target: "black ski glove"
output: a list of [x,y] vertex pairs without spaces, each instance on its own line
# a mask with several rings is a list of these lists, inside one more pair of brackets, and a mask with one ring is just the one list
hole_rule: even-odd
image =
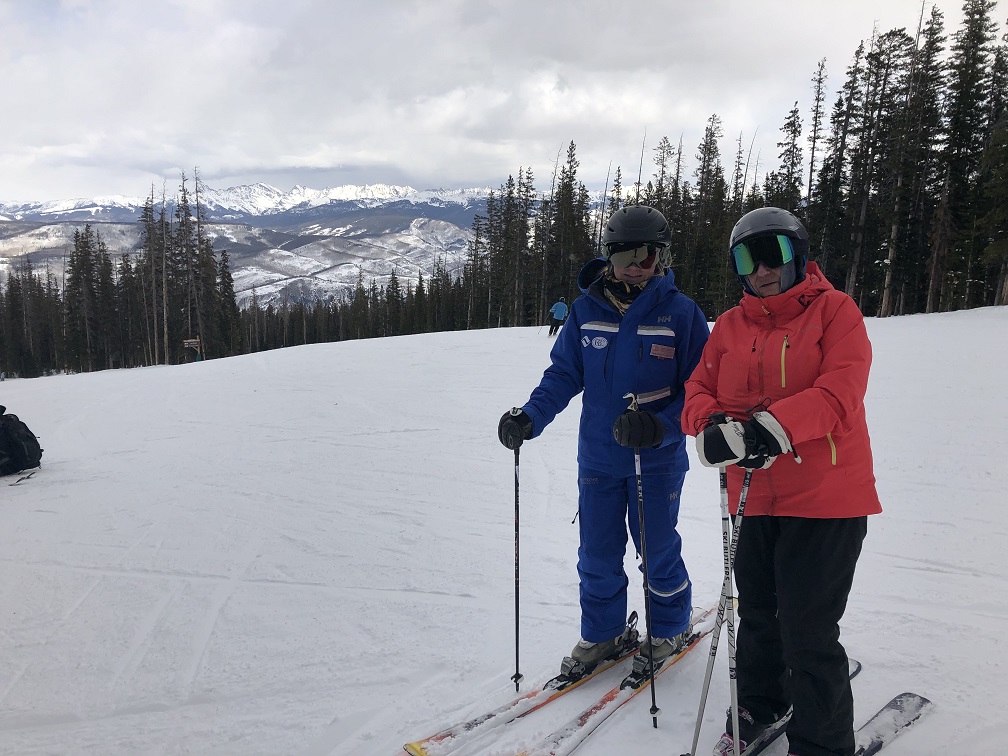
[[650,448],[657,447],[661,444],[664,434],[663,427],[660,420],[655,414],[645,410],[632,410],[628,409],[618,417],[613,427],[613,436],[618,444],[625,447],[640,448]]
[[525,439],[530,438],[533,430],[532,419],[521,409],[516,407],[507,412],[501,417],[498,428],[498,437],[501,443],[510,450],[514,450],[520,447]]

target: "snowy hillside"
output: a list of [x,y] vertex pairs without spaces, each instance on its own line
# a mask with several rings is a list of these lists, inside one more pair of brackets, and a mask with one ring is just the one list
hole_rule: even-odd
[[[546,332],[530,328],[426,335],[301,347],[197,364],[0,382],[0,400],[41,435],[45,465],[33,479],[0,492],[0,754],[396,754],[402,744],[514,695],[514,457],[495,440],[500,412],[525,400],[549,360]],[[934,711],[886,750],[887,755],[1002,753],[1008,734],[1003,638],[1008,634],[1004,502],[1008,481],[1008,396],[1002,387],[1008,370],[1008,307],[867,321],[875,356],[867,406],[884,514],[872,518],[841,639],[865,669],[853,683],[859,723],[894,694],[911,689],[934,700]],[[578,636],[575,446],[579,404],[576,400],[540,438],[523,446],[521,457],[521,667],[527,687],[552,675]],[[659,729],[652,729],[645,696],[622,708],[577,751],[585,756],[667,756],[688,751],[707,654],[698,650],[658,681]],[[683,494],[681,529],[697,603],[715,603],[723,575],[716,473],[694,463]],[[476,753],[509,753],[577,713],[600,687],[587,686],[480,743]],[[729,695],[723,640],[700,744],[705,755],[718,737]],[[631,605],[642,611],[638,573],[631,572]]]

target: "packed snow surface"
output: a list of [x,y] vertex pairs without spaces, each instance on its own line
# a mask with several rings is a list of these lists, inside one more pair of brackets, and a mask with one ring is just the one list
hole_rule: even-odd
[[[526,399],[548,362],[547,329],[521,328],[413,336],[302,347],[194,364],[0,382],[0,401],[32,426],[45,448],[42,469],[29,481],[0,480],[0,754],[395,754],[403,744],[514,697],[515,659],[514,572],[514,456],[495,439],[499,414]],[[865,667],[853,683],[858,724],[900,691],[914,691],[934,700],[934,710],[886,750],[887,755],[1002,753],[1008,738],[1008,671],[1003,640],[1008,634],[1005,492],[1008,488],[1007,307],[867,321],[875,355],[867,403],[883,514],[872,518],[842,631],[842,642]],[[520,459],[520,667],[527,689],[553,674],[578,637],[575,449],[579,403],[576,399],[542,437],[522,447]],[[658,680],[659,728],[651,728],[650,695],[639,696],[598,729],[577,753],[669,756],[689,750],[707,655],[707,643]],[[698,606],[716,603],[723,573],[717,476],[694,462],[682,497],[681,530]],[[473,745],[469,753],[511,753],[569,719],[616,679],[606,677]],[[726,642],[722,639],[698,752],[707,754],[719,736],[729,699]],[[632,609],[644,610],[634,554],[627,555]]]

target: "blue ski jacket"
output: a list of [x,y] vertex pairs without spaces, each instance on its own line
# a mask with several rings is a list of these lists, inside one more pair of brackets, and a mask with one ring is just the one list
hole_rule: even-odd
[[554,319],[562,321],[567,317],[568,311],[568,307],[564,302],[558,301],[551,307],[550,312]]
[[578,465],[614,476],[634,476],[635,470],[633,449],[617,445],[611,431],[618,416],[628,408],[627,392],[638,394],[639,408],[654,412],[661,420],[665,437],[658,448],[641,449],[641,474],[683,472],[689,468],[680,418],[684,402],[684,384],[698,362],[709,335],[707,320],[695,302],[675,288],[673,272],[653,276],[623,316],[603,295],[600,282],[608,262],[603,259],[589,261],[577,278],[582,294],[571,304],[571,311],[552,350],[551,363],[523,409],[533,421],[532,439],[537,437],[574,396],[583,391],[578,447]]

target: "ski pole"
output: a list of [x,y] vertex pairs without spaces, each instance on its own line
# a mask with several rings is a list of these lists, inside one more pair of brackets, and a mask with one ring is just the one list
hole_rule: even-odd
[[729,532],[730,518],[728,508],[727,468],[722,466],[719,471],[721,499],[722,531],[725,572],[715,625],[712,635],[711,647],[701,695],[691,752],[681,756],[696,756],[700,732],[720,636],[720,629],[726,613],[730,613],[729,626],[729,669],[732,709],[733,747],[735,755],[739,753],[737,690],[734,645],[734,601],[731,572],[744,513],[745,506],[752,475],[752,469],[746,469],[734,526]]
[[732,543],[729,551],[727,588],[728,598],[726,602],[726,613],[728,624],[729,675],[731,710],[733,729],[733,756],[740,756],[738,696],[737,685],[735,610],[732,580],[732,570],[744,512],[744,508],[752,476],[752,468],[746,468],[736,519],[732,535]]
[[[637,493],[638,514],[643,580],[646,628],[648,640],[648,661],[652,704],[650,710],[653,722],[653,727],[657,729],[657,717],[660,711],[656,703],[656,695],[654,682],[653,641],[651,614],[651,599],[649,586],[646,543],[645,530],[645,520],[640,453],[640,447],[634,447],[634,453]],[[636,394],[629,393],[623,397],[630,400],[629,410],[637,412],[638,406]]]
[[519,689],[519,684],[523,677],[519,670],[519,459],[520,447],[516,447],[514,451],[515,459],[514,474],[515,480],[515,595],[514,599],[515,611],[515,664],[516,670],[511,679],[515,684],[516,693]]

